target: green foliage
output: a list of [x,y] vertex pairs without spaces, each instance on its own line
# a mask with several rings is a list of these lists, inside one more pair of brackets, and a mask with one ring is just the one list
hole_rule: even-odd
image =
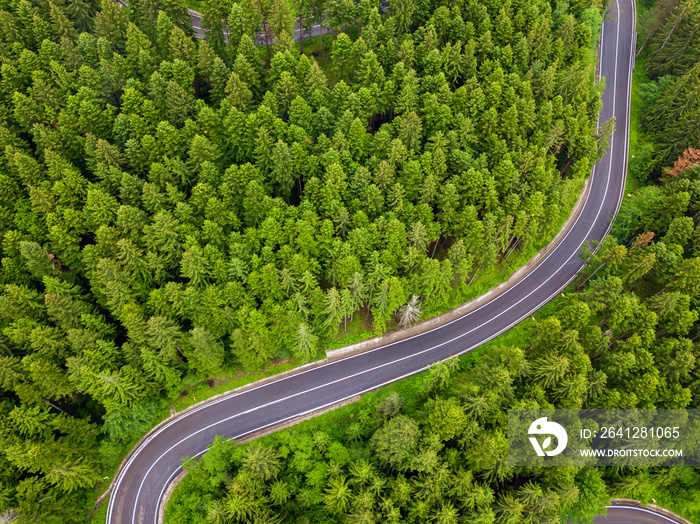
[[132,405],[129,409],[123,412],[113,412],[105,415],[102,431],[108,435],[112,441],[126,443],[130,443],[133,439],[142,435],[150,429],[158,418],[159,414],[159,407],[157,403],[152,403],[136,404]]
[[415,421],[405,416],[399,415],[386,422],[373,436],[371,440],[371,444],[379,461],[396,469],[404,469],[417,447],[420,436],[420,430]]
[[630,166],[634,173],[643,179],[651,175],[658,177],[669,170],[674,176],[678,171],[669,168],[688,148],[696,148],[700,140],[700,130],[697,125],[700,118],[700,103],[696,95],[700,82],[700,69],[693,57],[700,49],[700,39],[697,28],[700,23],[700,8],[695,1],[661,2],[652,9],[640,31],[641,57],[650,81],[639,86],[639,95],[643,104],[644,116],[642,123],[645,145],[635,156]]
[[400,397],[396,391],[392,391],[388,396],[380,400],[377,406],[377,413],[387,418],[395,417],[400,411],[404,404],[404,401]]
[[[554,11],[546,1],[500,8],[479,4],[447,7],[419,0],[399,2],[383,15],[374,1],[202,1],[204,41],[196,41],[184,2],[135,0],[127,8],[110,1],[38,2],[21,0],[0,5],[0,287],[0,417],[9,422],[2,435],[0,502],[18,509],[21,521],[72,522],[83,518],[77,506],[103,476],[97,450],[112,463],[120,447],[136,439],[156,418],[156,399],[176,395],[185,374],[197,380],[236,369],[257,370],[277,358],[309,361],[349,326],[370,326],[377,334],[454,305],[473,280],[516,252],[550,238],[559,215],[560,194],[586,175],[597,150],[594,122],[601,98],[593,84],[590,49],[597,29],[599,10],[578,5]],[[247,462],[226,505],[206,507],[210,519],[273,519],[273,512],[253,496],[267,483],[278,508],[293,503],[324,512],[322,504],[365,520],[380,490],[359,467],[363,480],[336,481],[337,494],[327,493],[321,479],[333,476],[299,457],[297,467],[314,481],[297,495],[297,485],[275,469],[276,454],[262,470]],[[683,294],[662,320],[664,328],[680,337],[693,332],[695,303],[684,285],[696,272],[692,263],[676,271],[672,251],[654,254],[678,280],[671,291]],[[326,23],[334,29],[335,44],[315,57],[302,54],[289,36],[296,19],[300,24]],[[427,420],[445,442],[466,423],[450,401],[435,399]],[[432,370],[425,394],[441,395],[451,386],[449,363]],[[416,509],[415,519],[447,521],[458,507],[457,498],[437,507]],[[435,464],[438,443],[417,445],[411,465],[424,473]],[[696,237],[688,222],[664,223],[665,211],[654,218],[668,230],[669,243]],[[688,103],[673,110],[689,111],[691,78],[670,88]],[[380,411],[394,425],[401,402],[393,398]],[[688,186],[669,209],[684,210],[695,190]],[[678,376],[692,374],[685,349],[670,348],[684,366]],[[477,394],[464,415],[487,412]],[[363,497],[345,504],[345,486]],[[267,63],[254,43],[267,43]],[[487,503],[474,513],[490,515]],[[103,421],[102,430],[88,421]]]
[[610,497],[606,485],[597,469],[593,468],[586,468],[579,473],[574,480],[579,492],[578,501],[569,510],[568,515],[570,522],[585,524],[591,524],[597,515],[605,514],[605,507],[610,504]]
[[[693,520],[700,516],[696,495],[700,482],[695,468],[510,468],[507,462],[507,409],[527,407],[581,408],[696,409],[700,400],[697,340],[700,335],[700,265],[696,253],[700,171],[689,169],[660,186],[641,192],[642,205],[630,198],[619,222],[635,236],[623,247],[612,236],[583,255],[590,261],[570,291],[534,321],[526,320],[506,342],[497,341],[475,358],[451,359],[432,366],[424,374],[393,385],[391,392],[366,395],[357,403],[265,438],[259,443],[228,454],[230,481],[204,483],[207,456],[177,490],[167,513],[194,519],[202,510],[183,511],[191,493],[214,504],[229,504],[231,490],[246,482],[248,472],[234,458],[246,453],[263,455],[262,448],[274,457],[268,480],[245,492],[253,496],[248,522],[270,510],[283,519],[337,522],[358,518],[382,522],[460,521],[493,522],[567,521],[589,523],[603,512],[613,497],[627,497],[666,506]],[[678,194],[686,191],[687,195],[678,206]],[[665,215],[672,208],[673,218]]]

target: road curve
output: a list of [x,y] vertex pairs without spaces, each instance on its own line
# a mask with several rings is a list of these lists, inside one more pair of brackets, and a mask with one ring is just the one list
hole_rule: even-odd
[[666,516],[648,509],[634,506],[608,506],[606,516],[597,516],[593,524],[680,524],[678,520],[674,519],[670,516]]
[[528,275],[504,293],[472,312],[443,326],[405,340],[336,361],[211,402],[174,419],[149,436],[133,454],[118,474],[108,506],[106,524],[156,524],[159,503],[167,486],[180,473],[182,457],[202,455],[217,435],[239,438],[422,371],[433,363],[470,350],[497,336],[530,315],[554,296],[571,281],[582,267],[578,248],[587,240],[602,240],[609,230],[611,220],[619,208],[624,189],[628,149],[629,106],[635,32],[635,0],[615,0],[611,6],[609,19],[603,23],[600,70],[606,81],[600,123],[616,117],[616,126],[609,149],[593,171],[590,190],[579,216],[558,246]]

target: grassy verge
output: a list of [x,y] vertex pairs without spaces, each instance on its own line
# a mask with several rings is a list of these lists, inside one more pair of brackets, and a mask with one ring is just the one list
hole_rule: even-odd
[[638,178],[634,169],[635,157],[649,145],[642,129],[643,105],[643,101],[640,95],[640,85],[649,82],[649,78],[645,71],[644,59],[642,57],[637,60],[633,74],[631,94],[630,121],[629,156],[628,160],[631,167],[628,171],[627,177],[626,190],[628,192],[634,191],[643,185],[645,181]]
[[184,4],[188,8],[196,11],[201,13],[203,9],[204,2],[203,2],[199,0],[185,0]]
[[633,156],[638,149],[640,140],[642,140],[641,120],[642,114],[641,110],[642,102],[639,93],[639,85],[648,81],[648,77],[644,71],[644,67],[640,64],[636,64],[633,74],[633,79],[631,93],[630,133],[630,156]]
[[651,502],[658,506],[665,508],[693,522],[700,522],[700,501],[697,496],[697,492],[683,484],[686,476],[692,473],[692,467],[686,466],[674,468],[674,473],[675,481],[669,484],[661,485],[655,485],[653,493],[648,501],[642,501],[648,504]]
[[107,512],[108,498],[98,509],[94,515],[87,522],[87,524],[103,524],[106,522]]

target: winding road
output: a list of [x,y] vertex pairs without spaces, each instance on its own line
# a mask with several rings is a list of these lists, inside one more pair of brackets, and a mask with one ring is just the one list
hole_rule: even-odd
[[[470,350],[497,336],[530,315],[563,289],[583,267],[578,250],[584,241],[603,239],[620,204],[624,189],[628,149],[629,107],[635,33],[635,11],[633,0],[617,0],[611,5],[609,19],[603,22],[600,71],[606,81],[600,123],[616,117],[616,127],[609,149],[593,171],[590,190],[577,220],[556,248],[528,275],[501,295],[468,314],[443,326],[405,340],[329,363],[213,401],[174,419],[150,435],[132,455],[119,472],[110,498],[106,524],[156,524],[159,504],[167,487],[180,472],[183,457],[202,455],[217,435],[239,438],[347,399],[424,370],[433,363]],[[631,509],[621,517],[626,522],[669,522],[665,519],[644,520],[655,516]],[[598,524],[623,522],[617,509],[608,517],[595,519]],[[199,19],[193,23],[201,36]]]

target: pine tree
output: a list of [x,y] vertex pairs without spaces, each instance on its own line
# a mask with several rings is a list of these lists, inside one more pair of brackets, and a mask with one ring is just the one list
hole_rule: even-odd
[[390,418],[398,415],[404,404],[403,400],[396,391],[391,391],[388,396],[381,399],[377,406],[377,413],[386,418]]
[[247,448],[242,459],[242,468],[250,473],[256,478],[263,481],[269,481],[276,476],[280,468],[280,458],[275,450],[269,447],[255,444]]
[[292,102],[296,97],[298,92],[295,79],[290,73],[285,71],[282,74],[280,79],[276,82],[275,91],[279,105],[280,112],[283,117],[286,117]]
[[[184,30],[176,26],[171,29],[168,47],[169,45],[169,55],[173,60],[178,59],[182,60],[187,63],[191,63],[194,62],[197,55],[197,49],[194,43]],[[207,49],[200,46],[200,50]]]
[[326,508],[331,514],[340,516],[345,514],[350,507],[353,494],[352,489],[345,478],[339,477],[333,477],[329,482],[324,492],[323,502]]
[[55,264],[52,260],[49,253],[36,242],[21,241],[19,245],[21,254],[25,261],[27,268],[35,278],[40,279],[46,276],[54,275],[55,269]]
[[336,288],[332,287],[327,291],[325,299],[325,307],[324,311],[327,316],[323,325],[330,333],[336,328],[343,318],[343,310],[341,296]]
[[304,362],[311,360],[315,355],[317,351],[317,347],[318,337],[314,334],[309,326],[303,322],[298,325],[292,349],[294,356]]
[[420,299],[417,295],[413,295],[409,301],[400,308],[398,313],[399,325],[403,327],[407,327],[416,322],[420,319],[422,313]]
[[344,26],[354,19],[355,5],[351,0],[330,0],[326,6],[325,15],[328,26],[334,29],[336,39]]
[[249,106],[253,98],[253,94],[247,85],[236,72],[232,72],[226,86],[226,100],[234,107],[243,111],[245,111]]
[[220,0],[208,0],[203,6],[202,26],[206,29],[205,34],[205,39],[215,51],[219,57],[225,60],[227,58],[226,54],[225,35],[227,28],[226,16],[228,15],[226,3]]
[[422,129],[422,123],[420,118],[413,110],[400,120],[398,131],[398,135],[409,151],[417,149],[421,143]]
[[69,39],[75,39],[75,28],[73,22],[69,19],[61,8],[53,3],[49,1],[50,14],[54,33],[61,37]]
[[416,10],[416,6],[414,0],[399,0],[392,4],[395,20],[396,18],[397,29],[400,34],[407,33],[411,28],[413,16]]
[[293,33],[294,29],[294,17],[287,0],[273,0],[271,8],[271,12],[269,18],[269,26],[277,41],[283,33]]
[[229,69],[220,57],[216,57],[210,79],[211,91],[212,99],[216,102],[221,102],[226,96],[226,88],[230,75]]
[[224,345],[219,341],[204,327],[195,327],[190,331],[189,342],[192,347],[192,357],[195,362],[195,366],[199,371],[203,371],[208,374],[220,367],[224,359]]
[[181,85],[172,80],[167,82],[166,91],[166,118],[172,124],[177,127],[181,127],[188,118],[193,114],[194,110],[195,102],[192,94],[185,90]]

